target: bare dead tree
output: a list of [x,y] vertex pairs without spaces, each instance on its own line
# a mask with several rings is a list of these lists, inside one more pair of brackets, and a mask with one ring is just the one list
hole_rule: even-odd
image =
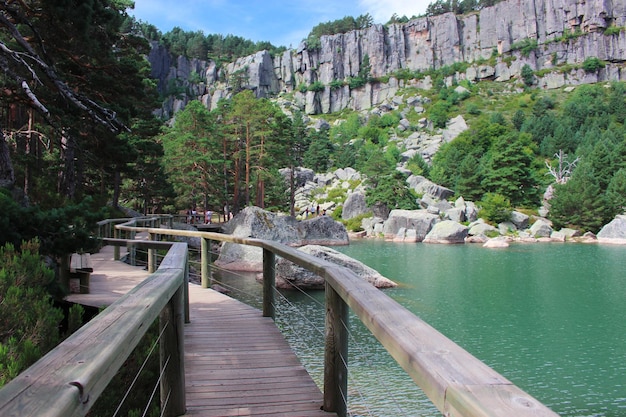
[[554,156],[558,161],[557,167],[553,167],[549,160],[544,161],[549,171],[548,174],[553,176],[557,184],[565,184],[569,180],[574,169],[580,158],[576,158],[574,161],[570,162],[566,159],[568,155],[563,152],[563,150],[559,150],[559,152],[555,153]]

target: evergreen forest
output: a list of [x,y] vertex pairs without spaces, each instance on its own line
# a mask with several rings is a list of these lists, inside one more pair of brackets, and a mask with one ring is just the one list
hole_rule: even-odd
[[[570,227],[594,233],[626,208],[626,83],[602,83],[548,91],[536,89],[533,70],[527,69],[522,78],[503,83],[488,81],[474,84],[454,78],[464,64],[425,73],[393,74],[404,79],[432,76],[433,88],[425,91],[409,86],[398,93],[404,98],[418,95],[424,98],[424,113],[402,108],[382,113],[346,111],[320,116],[308,116],[298,112],[286,114],[273,99],[257,98],[251,90],[242,89],[210,111],[199,101],[192,101],[171,120],[159,120],[152,112],[162,104],[146,58],[152,40],[168,46],[173,54],[225,62],[265,49],[277,54],[287,49],[230,35],[190,33],[177,28],[164,35],[147,22],[136,22],[127,12],[132,0],[35,0],[27,2],[0,1],[0,312],[0,387],[66,336],[57,330],[63,315],[53,302],[65,291],[56,284],[53,266],[69,253],[93,251],[99,243],[93,238],[97,220],[125,216],[124,207],[142,213],[179,213],[192,208],[235,213],[250,205],[294,215],[300,210],[293,204],[297,185],[292,177],[285,178],[279,170],[306,166],[319,174],[350,166],[365,175],[368,203],[406,209],[417,209],[416,196],[406,185],[407,174],[397,170],[404,149],[401,141],[416,130],[397,129],[404,116],[416,127],[426,117],[428,132],[438,132],[451,118],[462,115],[470,128],[442,146],[429,162],[416,155],[405,166],[411,173],[425,177],[484,208],[483,216],[493,223],[501,222],[514,209],[536,214],[548,190],[551,196],[549,218],[557,228]],[[321,36],[364,28],[374,24],[369,14],[320,24],[306,38],[314,46]],[[470,13],[497,1],[436,1],[429,6],[427,16],[449,12]],[[583,65],[584,71],[598,71],[603,63],[590,57]],[[401,23],[408,18],[393,16],[389,23]],[[312,126],[322,118],[327,122],[317,129]],[[360,82],[371,81],[365,71]]]

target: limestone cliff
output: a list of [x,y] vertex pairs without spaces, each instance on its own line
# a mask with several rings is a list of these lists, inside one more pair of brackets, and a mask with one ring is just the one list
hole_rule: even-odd
[[[406,81],[397,76],[399,72],[437,69],[461,62],[471,64],[462,72],[454,75],[457,79],[506,81],[519,76],[522,67],[527,64],[536,71],[543,70],[538,82],[539,88],[556,88],[568,84],[590,83],[608,80],[626,80],[626,3],[622,0],[508,0],[470,15],[456,16],[452,13],[416,19],[404,24],[374,25],[364,30],[322,37],[320,49],[311,50],[305,43],[274,58],[265,50],[219,68],[214,62],[172,57],[164,48],[154,44],[149,59],[162,93],[173,83],[177,82],[188,92],[183,97],[173,98],[163,107],[166,117],[192,99],[200,99],[211,109],[218,100],[231,94],[234,78],[245,79],[246,87],[254,90],[259,97],[275,96],[283,92],[294,92],[294,103],[310,114],[334,112],[347,107],[357,110],[365,109],[381,103],[393,96],[399,88],[409,84],[424,88],[430,88],[430,79]],[[358,89],[332,81],[344,81],[357,76],[367,54],[373,80]],[[607,63],[606,67],[592,74],[576,68],[588,57],[596,57]],[[317,81],[326,87],[321,91],[299,91]],[[189,77],[195,72],[203,82],[195,82]],[[563,64],[568,64],[573,68],[563,72]],[[532,45],[523,52],[521,45]]]

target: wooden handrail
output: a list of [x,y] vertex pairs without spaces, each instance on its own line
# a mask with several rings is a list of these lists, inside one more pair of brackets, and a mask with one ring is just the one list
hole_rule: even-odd
[[[358,277],[350,270],[276,242],[250,238],[241,238],[220,233],[131,227],[123,224],[115,228],[165,235],[193,237],[260,247],[265,252],[280,256],[323,277],[328,285],[355,314],[444,415],[452,417],[554,417],[558,415],[432,327],[378,289]],[[345,404],[337,405],[338,392],[326,392],[331,387],[341,390],[345,380],[345,371],[340,365],[332,372],[325,371],[325,404],[334,404],[332,411],[345,415]],[[325,367],[329,366],[329,358],[335,358],[347,349],[347,345],[337,345],[337,341],[346,344],[345,336],[338,334],[337,317],[327,317],[326,323],[335,323],[332,333],[327,330],[326,348],[337,350],[325,353],[326,361]],[[326,310],[343,315],[341,306],[335,306]],[[269,268],[264,261],[264,271]]]
[[[0,416],[48,416],[52,417],[83,416],[88,412],[115,374],[123,364],[153,322],[161,316],[168,321],[166,335],[161,342],[162,356],[171,358],[160,388],[171,391],[164,415],[173,416],[184,414],[185,408],[184,354],[182,333],[184,312],[182,299],[187,259],[187,244],[174,242],[158,270],[106,309],[33,365],[19,375],[0,390]],[[165,323],[161,320],[161,326],[165,327]]]

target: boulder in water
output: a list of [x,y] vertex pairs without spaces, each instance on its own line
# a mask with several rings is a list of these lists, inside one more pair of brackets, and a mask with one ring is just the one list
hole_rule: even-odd
[[[349,269],[360,277],[378,288],[384,288],[395,287],[397,284],[383,276],[375,270],[367,266],[361,262],[330,248],[317,245],[308,245],[297,249],[303,252],[327,261]],[[283,258],[278,258],[276,265],[275,275],[276,281],[276,287],[288,289],[298,288],[308,290],[313,290],[324,289],[325,283],[323,278],[313,272],[307,270]]]

